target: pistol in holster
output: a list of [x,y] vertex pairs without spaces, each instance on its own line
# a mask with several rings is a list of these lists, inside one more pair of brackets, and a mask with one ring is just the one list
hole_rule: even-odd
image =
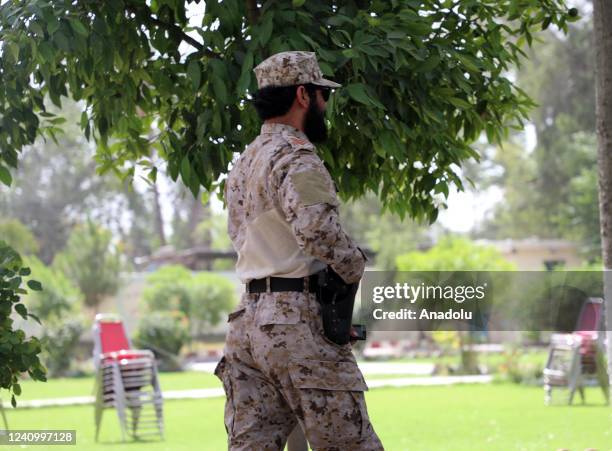
[[[318,302],[321,304],[321,313],[324,332],[325,336],[336,344],[343,345],[349,343],[351,336],[352,316],[356,294],[358,287],[358,283],[347,284],[329,265],[318,273],[318,286],[316,294]],[[365,339],[365,328],[363,334]]]

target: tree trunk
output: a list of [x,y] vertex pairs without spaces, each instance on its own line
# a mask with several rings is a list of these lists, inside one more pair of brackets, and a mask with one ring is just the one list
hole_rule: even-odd
[[188,215],[186,227],[186,237],[187,243],[189,247],[193,247],[195,244],[195,231],[199,223],[200,223],[204,216],[205,211],[204,206],[202,203],[201,193],[196,197],[191,196],[191,204]]
[[154,182],[152,188],[153,193],[154,209],[155,229],[159,239],[160,246],[163,246],[167,244],[165,235],[162,215],[161,208],[160,197],[156,182]]
[[604,268],[604,300],[606,328],[606,350],[608,365],[608,377],[612,376],[612,308],[609,304],[612,300],[612,282],[609,275],[612,268],[612,3],[608,0],[594,0],[593,5],[594,35],[596,54],[596,117],[598,148],[599,196],[600,224],[603,264]]

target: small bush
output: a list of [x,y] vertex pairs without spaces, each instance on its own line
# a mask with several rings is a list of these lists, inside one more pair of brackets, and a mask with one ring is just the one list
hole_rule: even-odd
[[207,327],[216,325],[236,302],[234,285],[230,280],[223,276],[209,272],[199,272],[193,273],[184,267],[176,265],[170,265],[161,268],[147,278],[147,285],[142,296],[149,312],[162,311],[180,311],[188,318],[189,330],[196,334],[205,332]]
[[188,321],[186,316],[180,311],[162,311],[149,313],[140,320],[136,334],[134,338],[134,345],[139,348],[152,350],[159,361],[161,370],[179,370],[181,367],[178,357],[183,346],[189,342],[190,338],[188,331]]
[[187,286],[190,294],[190,319],[195,333],[203,333],[208,325],[217,325],[225,313],[228,312],[235,303],[235,289],[233,283],[225,277],[220,275],[207,272],[201,272],[193,275]]
[[183,266],[175,265],[168,265],[159,269],[147,277],[147,285],[143,292],[143,299],[146,305],[147,311],[168,311],[179,310],[188,316],[190,312],[190,294],[186,286],[191,277],[191,272]]
[[544,363],[537,364],[525,362],[521,362],[521,358],[525,354],[517,348],[511,348],[504,353],[504,360],[498,368],[498,379],[501,381],[509,381],[518,384],[534,384],[539,385],[543,372]]
[[74,351],[78,345],[80,337],[84,330],[84,321],[80,318],[65,318],[60,321],[46,322],[41,339],[43,351],[43,358],[50,375],[55,377],[71,375],[71,366],[74,361]]
[[24,260],[37,276],[45,290],[32,292],[26,296],[24,301],[30,310],[39,317],[44,324],[41,335],[42,351],[41,357],[49,372],[50,376],[57,377],[69,375],[75,362],[74,355],[79,343],[80,337],[86,327],[85,321],[79,314],[84,296],[79,289],[66,276],[61,270],[46,265],[34,256],[27,256]]

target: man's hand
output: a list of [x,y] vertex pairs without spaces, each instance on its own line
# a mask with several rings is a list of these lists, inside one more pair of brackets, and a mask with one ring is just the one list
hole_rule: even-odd
[[351,345],[353,345],[357,340],[358,339],[353,337],[358,337],[358,333],[356,329],[352,326],[351,325],[350,334],[350,338],[349,340]]
[[360,324],[355,324],[351,326],[350,332],[350,336],[349,340],[351,345],[356,341],[361,340],[365,340],[366,338],[366,330],[364,325]]

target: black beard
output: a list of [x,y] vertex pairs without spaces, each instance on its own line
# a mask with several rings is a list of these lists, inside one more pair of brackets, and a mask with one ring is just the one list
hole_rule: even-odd
[[304,118],[304,132],[308,138],[313,143],[319,143],[324,142],[327,138],[327,130],[324,118],[324,112],[320,110],[316,102],[311,102]]

